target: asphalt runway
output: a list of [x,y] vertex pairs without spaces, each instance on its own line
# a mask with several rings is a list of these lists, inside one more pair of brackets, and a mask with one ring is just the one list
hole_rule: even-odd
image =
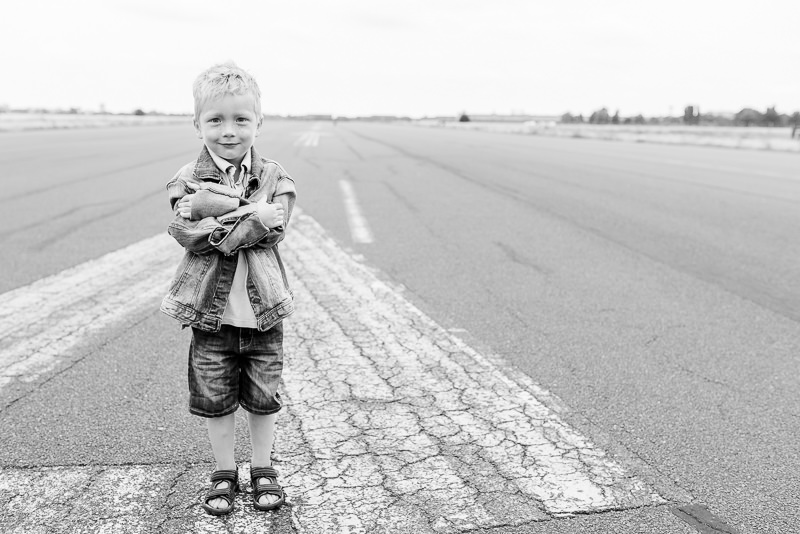
[[[516,532],[631,532],[694,532],[672,512],[671,503],[704,505],[721,522],[743,533],[791,533],[800,522],[798,420],[800,413],[800,245],[795,237],[800,217],[800,161],[796,154],[509,135],[369,123],[296,122],[266,123],[256,145],[260,153],[280,162],[297,181],[298,205],[344,248],[440,325],[484,353],[493,355],[557,397],[563,419],[612,455],[669,501],[667,505],[545,521]],[[194,158],[200,146],[189,124],[175,126],[2,133],[0,294],[12,290],[163,232],[171,217],[163,186],[180,166]],[[201,425],[185,413],[185,356],[188,334],[153,310],[87,339],[82,352],[32,381],[17,383],[0,392],[2,467],[201,463],[209,461]]]

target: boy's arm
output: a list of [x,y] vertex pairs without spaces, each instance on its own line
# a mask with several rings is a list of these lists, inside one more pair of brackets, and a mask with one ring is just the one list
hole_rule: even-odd
[[168,233],[183,247],[187,250],[202,255],[209,254],[217,250],[208,242],[208,237],[214,229],[214,220],[189,221],[182,216],[179,209],[179,203],[185,196],[193,194],[194,190],[187,184],[191,183],[183,176],[185,169],[181,169],[166,186],[169,200],[174,216],[168,228]]
[[280,203],[283,208],[283,215],[284,219],[282,225],[271,229],[269,233],[255,244],[254,247],[263,248],[270,248],[281,242],[285,236],[285,230],[288,225],[296,199],[296,192],[293,179],[287,176],[278,181],[276,192],[273,198],[273,203]]
[[183,196],[177,203],[177,209],[180,215],[191,220],[200,220],[207,217],[218,217],[234,210],[244,203],[237,192],[231,188],[218,184],[187,182],[186,185],[195,192]]
[[295,202],[295,195],[292,193],[285,193],[280,195],[276,195],[273,200],[273,203],[280,203],[283,207],[283,225],[270,229],[269,233],[255,244],[253,248],[270,248],[279,243],[285,238],[285,230],[288,225]]
[[181,177],[179,173],[174,179],[167,184],[169,199],[175,216],[169,226],[168,231],[185,249],[198,254],[209,254],[217,251],[229,255],[243,248],[252,246],[266,236],[270,231],[260,220],[255,210],[250,210],[236,217],[222,218],[206,217],[196,221],[187,219],[180,214],[179,203],[182,198],[193,193],[194,189],[189,183],[196,183]]

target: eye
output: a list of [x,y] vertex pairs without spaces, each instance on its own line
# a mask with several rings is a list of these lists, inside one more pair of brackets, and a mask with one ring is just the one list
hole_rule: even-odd
[[244,123],[249,122],[249,119],[244,117],[239,117],[238,119],[237,117],[237,122]]
[[211,118],[207,121],[212,124],[216,124],[220,122],[220,119],[218,118]]

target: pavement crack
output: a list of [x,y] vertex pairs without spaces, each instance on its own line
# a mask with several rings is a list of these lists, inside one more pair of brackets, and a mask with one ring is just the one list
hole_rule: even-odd
[[[184,467],[183,469],[177,471],[173,477],[170,486],[166,491],[162,502],[166,506],[168,510],[158,524],[157,531],[162,532],[165,525],[171,518],[172,513],[175,509],[180,507],[179,503],[172,504],[171,501],[176,492],[180,480],[186,475],[188,470]],[[187,510],[192,507],[191,504],[183,507]]]
[[548,275],[552,274],[550,270],[540,266],[531,260],[511,246],[500,241],[495,241],[494,243],[512,262],[532,270],[541,275]]
[[107,180],[111,175],[129,171],[139,168],[149,166],[168,161],[173,161],[185,155],[185,151],[158,158],[146,160],[145,162],[125,166],[92,174],[83,174],[77,178],[66,180],[62,180],[55,184],[49,184],[35,189],[31,189],[6,197],[0,198],[0,203],[8,202],[26,197],[34,196],[45,192],[49,193],[58,188],[70,187],[74,184],[81,182],[97,179],[102,179]]

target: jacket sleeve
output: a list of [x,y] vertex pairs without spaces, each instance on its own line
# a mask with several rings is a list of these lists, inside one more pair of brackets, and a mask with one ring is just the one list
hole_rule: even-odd
[[243,211],[235,210],[226,216],[216,217],[209,216],[198,220],[188,220],[180,216],[176,209],[177,203],[184,196],[193,192],[186,184],[187,180],[180,172],[174,179],[167,184],[169,199],[174,215],[173,221],[169,225],[168,231],[185,249],[198,254],[207,254],[218,252],[226,255],[230,255],[243,248],[252,246],[266,236],[270,231],[260,220],[253,208],[248,209],[244,206]]
[[296,198],[296,192],[293,179],[287,176],[279,180],[275,194],[273,198],[273,203],[281,203],[284,210],[284,225],[270,229],[270,232],[255,244],[255,247],[262,248],[270,248],[281,242],[285,236],[285,231],[290,219]]
[[191,220],[199,220],[208,217],[217,217],[233,211],[242,204],[241,199],[237,197],[219,193],[209,189],[199,189],[194,195],[191,205]]

